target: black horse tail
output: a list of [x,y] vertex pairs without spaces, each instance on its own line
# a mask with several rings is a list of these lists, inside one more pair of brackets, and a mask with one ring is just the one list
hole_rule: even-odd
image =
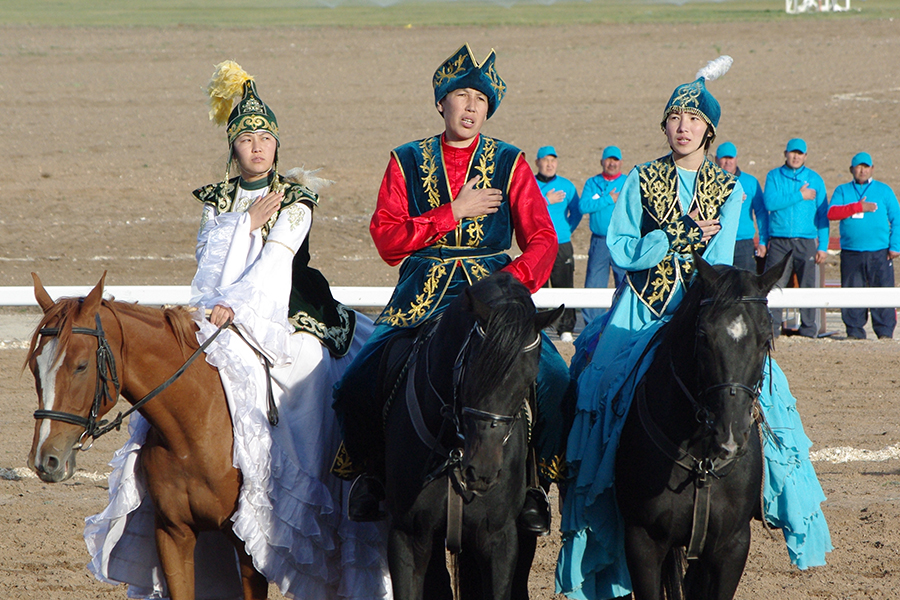
[[685,548],[681,546],[677,546],[672,548],[666,557],[662,566],[662,585],[666,600],[685,600],[685,595],[684,580],[686,571],[687,561]]

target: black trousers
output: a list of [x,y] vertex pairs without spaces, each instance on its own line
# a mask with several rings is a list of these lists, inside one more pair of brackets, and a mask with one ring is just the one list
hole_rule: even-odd
[[[559,244],[558,251],[548,283],[543,287],[560,288],[574,288],[574,252],[571,242],[568,242]],[[576,321],[576,316],[575,309],[566,309],[556,325],[557,333],[561,334],[564,332],[573,332]]]
[[[894,287],[895,281],[892,261],[888,258],[887,249],[873,251],[857,251],[841,250],[841,286],[846,288],[859,287]],[[866,334],[864,327],[870,312],[873,329],[878,337],[892,338],[896,323],[896,310],[892,308],[845,308],[840,311],[846,328],[847,336],[865,340]]]

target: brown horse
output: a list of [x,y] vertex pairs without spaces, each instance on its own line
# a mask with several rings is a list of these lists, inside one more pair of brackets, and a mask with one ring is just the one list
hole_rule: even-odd
[[[40,409],[28,462],[44,482],[61,482],[74,474],[76,449],[90,447],[90,429],[112,408],[120,394],[133,405],[177,371],[198,346],[195,334],[197,328],[188,312],[182,308],[156,309],[102,299],[105,276],[84,299],[64,298],[55,304],[34,273],[35,297],[45,314],[32,339],[27,364],[35,378]],[[239,559],[244,599],[265,599],[268,593],[267,579],[255,569],[242,541],[231,530],[229,519],[236,510],[242,475],[232,464],[233,437],[231,417],[218,371],[204,360],[197,360],[170,386],[139,410],[152,426],[140,454],[140,466],[156,511],[156,546],[172,600],[193,600],[195,596],[194,571],[194,549],[200,531],[221,530],[233,540]]]

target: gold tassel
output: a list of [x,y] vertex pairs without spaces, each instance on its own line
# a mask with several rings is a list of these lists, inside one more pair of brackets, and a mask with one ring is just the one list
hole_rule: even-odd
[[227,124],[235,98],[240,98],[243,92],[243,84],[249,80],[254,80],[236,62],[228,60],[216,65],[215,70],[207,87],[210,107],[209,118],[222,127]]

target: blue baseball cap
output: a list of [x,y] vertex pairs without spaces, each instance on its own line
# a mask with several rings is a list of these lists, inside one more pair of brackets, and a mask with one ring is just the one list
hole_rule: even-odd
[[871,157],[867,152],[861,152],[852,157],[851,166],[852,168],[861,164],[864,164],[871,167],[873,163]]
[[733,158],[737,157],[737,149],[735,145],[731,142],[725,142],[718,146],[716,154],[716,158],[719,159],[726,157]]
[[615,146],[608,146],[604,148],[602,155],[602,160],[609,158],[614,158],[618,160],[622,160],[622,155],[620,149]]
[[785,152],[793,152],[791,151],[799,152],[805,154],[807,153],[807,147],[806,142],[802,139],[798,138],[794,138],[789,140],[785,148]]
[[538,160],[550,155],[557,157],[559,156],[553,146],[544,146],[538,149],[536,157]]

